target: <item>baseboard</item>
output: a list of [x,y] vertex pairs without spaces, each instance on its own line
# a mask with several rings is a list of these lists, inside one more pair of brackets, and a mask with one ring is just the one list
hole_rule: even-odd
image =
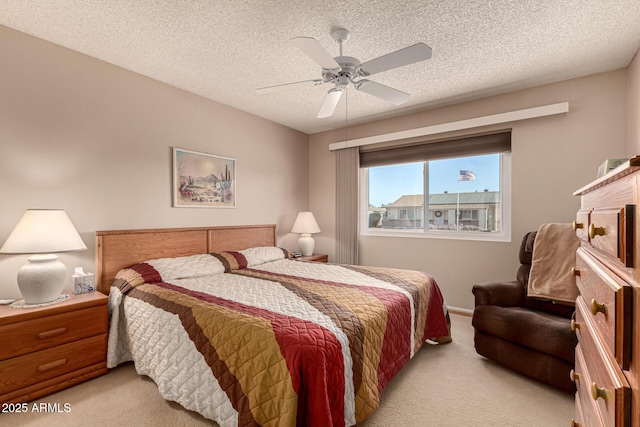
[[472,317],[473,313],[473,310],[466,309],[457,307],[448,306],[448,311],[453,314],[463,315],[465,316]]

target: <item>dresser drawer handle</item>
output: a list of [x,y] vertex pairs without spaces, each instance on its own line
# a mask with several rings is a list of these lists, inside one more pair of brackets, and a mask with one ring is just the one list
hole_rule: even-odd
[[41,372],[46,372],[46,371],[60,367],[66,364],[67,363],[67,359],[65,358],[61,359],[41,365],[38,367],[38,371]]
[[575,332],[576,330],[580,328],[580,324],[573,319],[571,321],[571,330]]
[[592,299],[590,308],[593,315],[594,316],[596,316],[598,312],[603,313],[606,317],[607,311],[606,306],[605,304],[601,304],[596,301],[596,299]]
[[55,329],[39,333],[38,333],[37,337],[40,339],[47,339],[61,335],[65,334],[68,330],[67,327],[61,327],[56,329]]
[[576,231],[579,229],[583,229],[584,227],[583,223],[578,223],[578,222],[574,220],[573,223],[573,230]]
[[571,276],[573,277],[577,277],[581,276],[581,270],[575,267],[572,267],[571,270]]
[[589,235],[591,239],[593,239],[597,236],[605,236],[606,232],[604,227],[597,227],[593,224],[591,224],[589,228]]
[[595,402],[598,398],[603,398],[601,399],[606,400],[607,398],[607,393],[606,389],[602,388],[599,388],[595,382],[593,382],[591,388],[592,397]]
[[570,374],[571,375],[569,375],[572,382],[576,382],[580,380],[580,374],[576,373],[575,370],[571,369]]

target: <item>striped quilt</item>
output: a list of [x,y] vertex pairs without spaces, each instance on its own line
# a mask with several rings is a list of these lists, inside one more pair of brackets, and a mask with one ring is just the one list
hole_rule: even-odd
[[158,384],[161,395],[225,426],[334,426],[353,425],[369,416],[378,406],[380,395],[386,385],[428,338],[441,342],[450,341],[448,316],[442,296],[434,280],[425,273],[395,269],[311,263],[287,259],[287,252],[277,248],[253,248],[246,251],[199,255],[189,257],[153,260],[119,271],[110,294],[111,319],[108,362],[110,368],[124,361],[133,360],[138,373],[149,376]]

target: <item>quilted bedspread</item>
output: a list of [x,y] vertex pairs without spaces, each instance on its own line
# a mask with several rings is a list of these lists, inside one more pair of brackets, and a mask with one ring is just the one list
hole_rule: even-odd
[[301,262],[286,258],[287,252],[277,248],[253,248],[245,251],[198,255],[189,257],[153,260],[119,271],[110,294],[110,325],[108,367],[133,359],[138,373],[152,377],[164,397],[217,422],[222,426],[295,426],[350,426],[366,418],[377,408],[381,392],[390,380],[409,360],[427,339],[449,342],[449,319],[443,298],[433,278],[425,273],[407,270]]

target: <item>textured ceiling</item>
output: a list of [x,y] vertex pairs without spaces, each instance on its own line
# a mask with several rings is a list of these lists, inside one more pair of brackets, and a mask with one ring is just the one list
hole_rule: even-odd
[[[183,0],[0,0],[0,24],[38,37],[309,134],[345,126],[345,116],[353,124],[423,109],[626,67],[640,46],[640,0],[459,0],[352,1]],[[344,54],[365,61],[422,41],[433,49],[433,59],[374,75],[370,79],[412,94],[409,101],[398,107],[350,88],[331,118],[317,119],[316,114],[330,85],[298,87],[289,91],[264,95],[255,95],[255,88],[291,82],[320,78],[320,67],[288,42],[294,36],[314,37],[334,56],[338,56],[339,49],[329,33],[339,27],[349,29],[351,37],[344,45]]]

